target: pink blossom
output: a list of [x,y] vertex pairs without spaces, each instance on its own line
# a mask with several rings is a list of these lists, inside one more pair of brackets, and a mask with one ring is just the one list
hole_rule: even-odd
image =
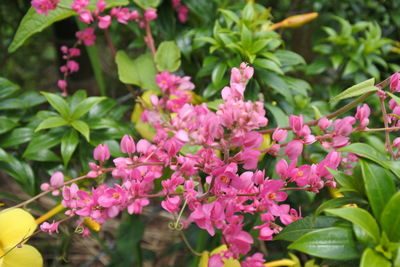
[[83,41],[83,42],[86,46],[90,46],[95,44],[96,37],[94,34],[95,29],[93,28],[87,28],[81,31],[76,32],[76,36],[79,40]]
[[347,116],[346,118],[340,119],[335,120],[334,125],[334,132],[339,135],[348,136],[353,130],[352,126],[355,122],[356,120],[355,118],[351,116]]
[[98,0],[96,4],[96,13],[98,14],[104,11],[107,5],[107,3],[103,0]]
[[117,7],[119,8],[112,8],[110,13],[112,17],[116,17],[117,21],[123,24],[127,24],[127,21],[131,19],[131,13],[129,9],[127,8]]
[[398,137],[394,139],[393,143],[393,147],[398,148],[400,148],[400,137]]
[[58,171],[57,171],[51,176],[50,180],[50,184],[54,189],[59,188],[64,185],[64,176],[62,172]]
[[79,18],[82,22],[83,22],[87,24],[91,24],[91,23],[94,19],[91,12],[89,10],[85,10],[81,12],[80,11]]
[[225,214],[223,208],[223,206],[217,201],[213,201],[215,202],[207,203],[202,205],[198,205],[196,209],[192,212],[189,218],[189,221],[193,221],[201,228],[207,230],[210,235],[213,236],[215,235],[215,230],[213,226],[213,222],[214,223],[222,222],[225,218]]
[[288,172],[289,166],[285,159],[280,159],[277,163],[275,167],[276,168],[276,172],[282,179],[286,179],[288,176]]
[[303,117],[301,114],[300,116],[290,115],[289,120],[289,126],[292,128],[293,132],[297,134],[302,130],[303,126]]
[[362,129],[366,127],[368,125],[369,121],[369,117],[371,112],[369,106],[366,104],[364,104],[364,105],[360,107],[359,105],[357,108],[357,112],[355,116],[355,118],[359,120],[359,127]]
[[297,159],[300,154],[302,153],[303,149],[303,142],[300,140],[291,140],[287,145],[285,149],[285,153],[291,161],[292,160]]
[[52,223],[44,222],[40,225],[40,230],[44,232],[49,232],[47,233],[52,234],[54,232],[59,233],[58,226],[59,226],[59,222],[57,222],[53,221]]
[[301,216],[299,216],[296,210],[292,208],[291,209],[289,205],[283,204],[285,205],[281,205],[282,209],[282,214],[280,215],[280,219],[283,224],[286,225],[287,225],[301,218]]
[[72,6],[71,4],[71,8],[75,11],[79,13],[83,12],[85,8],[89,5],[89,0],[74,0]]
[[67,87],[67,82],[64,80],[58,80],[57,85],[60,89],[66,89]]
[[173,197],[167,197],[166,200],[162,201],[161,204],[162,207],[169,212],[173,214],[177,214],[178,210],[179,212],[179,207],[181,203],[181,199],[179,196],[175,196]]
[[70,73],[77,72],[79,69],[79,65],[76,61],[72,60],[69,60],[67,63],[67,67]]
[[208,267],[223,267],[224,263],[222,260],[222,256],[219,253],[211,255],[208,261]]
[[323,118],[320,118],[318,122],[318,126],[319,126],[321,130],[325,130],[326,129],[331,125],[331,121],[326,117],[321,117]]
[[141,214],[145,206],[149,205],[150,201],[146,198],[140,198],[138,199],[134,199],[132,203],[127,207],[129,215],[130,214]]
[[70,57],[75,57],[80,56],[81,52],[80,49],[76,48],[70,48],[68,51],[69,58]]
[[247,170],[251,169],[255,169],[257,167],[258,159],[258,158],[261,153],[261,152],[257,150],[249,149],[245,148],[242,152],[241,150],[240,159],[244,163],[243,168]]
[[265,260],[262,253],[256,253],[251,256],[247,257],[244,261],[241,262],[241,267],[264,267]]
[[285,140],[287,136],[287,130],[285,130],[277,128],[273,133],[272,138],[275,142],[279,143],[285,141]]
[[391,92],[400,92],[400,73],[398,72],[394,73],[390,78],[390,88]]
[[31,3],[32,6],[38,14],[43,14],[48,15],[49,11],[56,9],[59,2],[59,0],[32,0]]
[[100,161],[98,162],[103,162],[109,159],[110,157],[110,152],[108,147],[107,144],[100,144],[94,149],[93,156],[94,159]]
[[99,19],[98,25],[100,29],[105,29],[109,28],[109,27],[111,23],[111,16],[109,15],[105,15],[107,16],[98,16],[98,21]]
[[144,14],[144,17],[146,21],[151,21],[156,19],[157,18],[157,14],[155,9],[151,8],[150,8],[146,10]]
[[178,18],[181,23],[186,23],[188,14],[189,12],[189,8],[187,6],[181,5],[177,10],[178,14]]
[[135,143],[133,139],[130,135],[124,135],[121,141],[120,148],[123,153],[127,153],[130,154],[135,153],[136,149]]

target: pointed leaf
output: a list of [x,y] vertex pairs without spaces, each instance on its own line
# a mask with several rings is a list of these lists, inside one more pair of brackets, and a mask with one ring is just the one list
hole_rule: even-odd
[[16,84],[2,77],[0,77],[0,99],[3,99],[10,96],[16,92],[20,90],[20,87]]
[[399,229],[400,221],[400,192],[395,193],[386,205],[381,215],[380,220],[382,228],[382,229],[387,235],[390,240],[394,242],[399,242],[400,240],[400,227]]
[[395,185],[392,176],[390,172],[376,164],[366,160],[360,159],[361,168],[366,190],[366,193],[371,206],[373,212],[376,218],[380,218],[382,212],[386,204],[392,196],[396,191]]
[[332,199],[326,201],[321,204],[315,212],[315,216],[319,215],[322,212],[328,209],[330,209],[340,207],[347,204],[357,204],[361,202],[359,198],[349,197],[340,197]]
[[291,249],[297,250],[310,255],[322,258],[340,260],[348,260],[358,258],[359,256],[353,236],[351,230],[349,229],[338,227],[331,227],[328,228],[316,230],[306,234],[291,244],[288,248]]
[[23,157],[36,153],[40,152],[39,151],[51,148],[57,145],[61,142],[61,132],[54,133],[49,131],[48,133],[44,134],[37,135],[33,138],[24,152]]
[[68,105],[66,101],[61,97],[58,95],[50,93],[42,92],[41,92],[45,97],[52,107],[59,112],[62,117],[66,119],[69,119],[70,114],[70,110]]
[[387,267],[393,266],[392,265],[386,258],[379,254],[374,250],[370,248],[367,248],[362,255],[361,261],[360,263],[360,267],[368,267],[372,266]]
[[344,99],[361,95],[370,92],[379,90],[378,89],[378,88],[374,86],[375,81],[374,77],[370,79],[365,81],[351,87],[347,89],[338,95],[334,97],[329,101],[331,102],[335,102]]
[[380,233],[378,225],[376,221],[372,216],[372,215],[365,210],[357,207],[344,207],[342,208],[334,209],[330,209],[326,210],[326,212],[340,217],[353,223],[359,225],[363,229],[374,239],[377,244],[380,239]]
[[64,165],[65,166],[67,166],[79,142],[79,138],[77,133],[75,130],[71,129],[71,130],[65,133],[61,141],[61,154],[63,159]]
[[258,58],[254,61],[254,65],[261,68],[273,71],[282,75],[284,74],[280,67],[273,61],[271,60],[259,58]]
[[84,121],[80,120],[76,120],[71,123],[71,124],[73,128],[74,128],[84,136],[89,143],[90,140],[90,131],[88,126]]
[[72,113],[72,114],[71,118],[74,120],[79,118],[81,117],[91,110],[92,106],[93,107],[102,101],[106,99],[106,97],[90,97],[85,99],[76,106]]
[[53,116],[55,117],[50,117],[41,122],[35,130],[35,132],[37,132],[43,129],[53,128],[63,126],[68,124],[68,121],[63,118],[59,116]]

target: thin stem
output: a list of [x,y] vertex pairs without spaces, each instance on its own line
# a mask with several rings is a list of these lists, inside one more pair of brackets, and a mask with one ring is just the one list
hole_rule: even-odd
[[186,246],[191,252],[192,253],[197,256],[202,256],[202,254],[194,250],[188,241],[185,234],[183,230],[182,230],[180,231],[179,232],[179,233]]
[[358,131],[363,132],[369,132],[384,131],[390,132],[400,130],[400,127],[391,127],[387,128],[374,128],[368,129],[368,128],[360,130]]
[[187,204],[187,199],[185,199],[184,203],[176,220],[175,224],[175,228],[177,229],[180,222],[181,216],[182,218],[183,211],[184,211]]
[[385,130],[385,141],[386,149],[389,153],[390,152],[392,158],[394,158],[394,154],[391,146],[390,135],[389,131],[387,129],[389,128],[388,117],[386,110],[384,99],[383,97],[379,97],[382,113],[383,118],[384,122]]
[[149,22],[145,22],[145,28],[146,32],[145,41],[148,46],[150,49],[151,53],[154,59],[156,53],[155,44],[154,46],[154,41],[151,30],[150,24]]

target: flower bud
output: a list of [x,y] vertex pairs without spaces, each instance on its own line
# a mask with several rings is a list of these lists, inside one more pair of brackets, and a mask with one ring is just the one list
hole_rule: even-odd
[[278,143],[285,141],[285,140],[287,136],[287,130],[285,130],[277,128],[274,132],[272,136],[273,140]]
[[293,132],[297,134],[298,133],[302,130],[303,126],[303,117],[301,114],[300,116],[290,115],[289,120],[289,126],[292,128]]
[[322,130],[324,130],[328,128],[331,124],[331,119],[330,121],[327,117],[323,117],[319,119],[318,124],[319,128]]
[[294,160],[295,159],[302,153],[303,149],[303,142],[299,140],[293,140],[289,142],[285,149],[285,152],[290,160]]
[[60,89],[65,89],[67,86],[67,82],[64,80],[58,80],[57,85]]
[[397,72],[393,74],[390,79],[390,88],[391,92],[400,92],[400,73],[398,72]]
[[393,143],[393,147],[398,148],[400,149],[400,137],[398,137],[394,139]]
[[98,16],[98,21],[99,19],[98,25],[100,29],[106,29],[110,26],[111,22],[111,16],[107,15],[105,16]]
[[288,164],[285,159],[281,159],[277,162],[276,167],[276,171],[279,176],[283,179],[287,178],[287,172],[289,167]]
[[135,143],[132,137],[128,135],[124,135],[121,141],[120,148],[123,153],[129,153],[127,154],[135,153],[136,149]]
[[157,18],[157,14],[155,9],[149,8],[151,9],[147,9],[144,14],[144,17],[146,21],[156,20],[155,19]]
[[57,171],[51,176],[50,181],[50,185],[54,188],[60,188],[64,183],[64,176],[62,172],[58,171]]
[[110,152],[108,147],[107,144],[99,144],[94,150],[93,156],[95,160],[97,160],[101,162],[105,162],[104,161],[109,159],[110,157]]
[[48,191],[50,189],[50,185],[47,183],[43,183],[42,185],[41,183],[40,189],[43,191]]

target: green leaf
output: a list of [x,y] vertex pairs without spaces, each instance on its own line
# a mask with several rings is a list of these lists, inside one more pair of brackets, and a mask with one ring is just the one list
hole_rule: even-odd
[[227,9],[219,9],[219,11],[223,14],[225,18],[228,18],[237,24],[239,24],[240,21],[238,16],[232,11]]
[[18,125],[18,123],[13,120],[10,119],[5,116],[0,116],[0,134],[7,132],[12,129]]
[[315,218],[311,217],[305,217],[292,223],[288,225],[276,236],[275,236],[274,240],[283,240],[292,242],[298,239],[304,235],[315,230],[329,227],[333,226],[334,223],[338,221],[338,219],[334,217],[319,216]]
[[0,147],[4,148],[13,147],[27,142],[31,140],[33,136],[33,130],[30,128],[17,128],[0,139]]
[[282,75],[284,75],[283,71],[281,69],[274,61],[266,59],[258,58],[255,60],[254,61],[254,65],[259,67],[265,69],[273,71]]
[[60,162],[61,160],[61,159],[57,154],[52,151],[48,149],[44,149],[31,153],[24,154],[24,158],[31,160],[42,162]]
[[57,145],[61,142],[61,135],[60,137],[61,132],[53,132],[49,131],[48,133],[44,134],[36,135],[31,141],[26,149],[23,154],[23,158],[27,155],[38,153],[39,153],[39,151],[51,148]]
[[0,77],[0,99],[3,99],[12,95],[21,89],[20,88],[17,84],[16,84],[2,77]]
[[63,137],[61,141],[61,153],[65,168],[67,166],[79,142],[79,138],[77,133],[74,129],[70,129],[70,131],[66,132]]
[[280,127],[284,127],[288,126],[288,117],[283,110],[279,107],[275,105],[269,104],[271,103],[266,103],[265,106],[269,112],[271,112],[275,120],[277,126]]
[[157,8],[160,3],[160,0],[133,0],[133,2],[143,9],[145,10],[151,8],[155,9],[156,8]]
[[303,57],[300,55],[294,52],[287,50],[281,50],[283,49],[275,51],[275,54],[279,59],[282,63],[282,65],[289,66],[295,65],[306,64],[306,63]]
[[347,204],[351,204],[355,203],[357,204],[361,202],[360,199],[352,197],[337,197],[339,198],[330,199],[324,202],[319,206],[315,212],[314,216],[316,216],[320,214],[322,212],[327,209],[330,209],[340,207]]
[[242,45],[244,49],[250,49],[252,44],[252,33],[243,23],[241,31],[241,39]]
[[394,194],[396,191],[395,185],[392,176],[389,171],[373,163],[363,159],[360,159],[361,168],[366,190],[366,193],[371,206],[373,212],[376,218],[380,218],[382,212],[386,204]]
[[181,64],[181,53],[179,48],[176,44],[175,41],[163,41],[158,47],[154,59],[158,70],[161,71],[175,72],[180,66]]
[[343,72],[343,76],[345,76],[351,74],[355,72],[359,69],[359,67],[357,63],[358,62],[356,62],[352,60],[350,60],[346,65],[344,70]]
[[26,162],[20,161],[13,156],[7,153],[2,149],[0,147],[0,169],[12,177],[20,184],[21,184],[24,190],[31,195],[33,195],[35,190],[34,189],[35,178],[32,170],[30,166]]
[[72,127],[82,134],[86,139],[89,143],[90,139],[90,131],[88,126],[84,121],[80,120],[76,120],[71,123]]
[[227,65],[223,62],[219,62],[221,63],[218,63],[212,72],[211,79],[212,79],[212,83],[216,86],[218,86],[221,82],[225,73],[226,73],[227,67]]
[[52,107],[59,112],[62,117],[68,120],[70,116],[70,109],[67,103],[63,98],[58,95],[50,93],[42,92],[41,92],[45,97]]
[[[33,35],[42,31],[51,25],[56,22],[77,14],[69,9],[62,8],[58,8],[49,12],[47,16],[43,14],[39,14],[31,7],[28,11],[23,18],[9,47],[8,50],[11,53],[17,50],[28,39]],[[130,2],[127,0],[107,0],[107,7],[127,5]],[[68,8],[72,2],[71,0],[63,0],[58,4]],[[92,9],[94,1],[92,1]]]
[[332,227],[328,228],[316,230],[306,234],[291,244],[288,248],[297,250],[301,252],[306,253],[310,255],[322,258],[338,260],[348,260],[358,258],[359,256],[353,236],[351,230],[349,229],[338,227]]
[[399,105],[400,105],[400,97],[398,97],[395,95],[389,92],[386,93],[389,94],[395,102]]
[[385,258],[372,249],[371,248],[367,248],[363,253],[361,258],[360,267],[369,267],[374,266],[385,267],[389,267],[393,265]]
[[365,190],[363,181],[362,177],[358,177],[357,175],[349,175],[343,172],[342,172],[328,168],[328,171],[334,176],[335,180],[340,186],[340,191],[350,191],[355,192],[361,195],[365,195]]
[[376,221],[370,213],[363,209],[356,207],[342,207],[344,208],[333,209],[329,209],[324,212],[326,212],[338,216],[355,224],[356,224],[366,231],[374,240],[377,244],[380,239],[380,233],[378,225]]
[[400,221],[400,192],[397,192],[396,194],[392,196],[384,208],[381,215],[380,220],[381,225],[382,229],[388,236],[391,241],[395,242],[399,242],[400,240],[400,227],[399,229]]
[[242,18],[245,20],[252,21],[254,18],[254,12],[255,14],[254,8],[254,4],[252,2],[248,2],[244,8],[242,14]]
[[331,102],[335,102],[344,99],[357,96],[362,95],[369,92],[376,91],[378,90],[378,88],[374,86],[375,81],[374,77],[370,79],[365,81],[351,87],[347,89],[338,95],[334,97],[329,101]]
[[63,126],[68,124],[68,121],[63,118],[59,116],[54,116],[56,117],[50,117],[41,122],[35,130],[35,132],[37,132],[43,129],[53,128]]
[[83,101],[78,104],[72,112],[72,114],[71,118],[74,120],[79,118],[86,114],[88,112],[96,105],[102,101],[106,99],[106,97],[90,97],[83,100]]
[[127,54],[123,51],[118,51],[116,57],[116,63],[118,68],[118,72],[119,78],[123,83],[132,84],[139,86],[145,90],[151,90],[149,91],[159,92],[160,88],[156,85],[154,76],[158,73],[154,65],[153,60],[151,54],[147,53],[140,56],[136,60],[131,60]]

